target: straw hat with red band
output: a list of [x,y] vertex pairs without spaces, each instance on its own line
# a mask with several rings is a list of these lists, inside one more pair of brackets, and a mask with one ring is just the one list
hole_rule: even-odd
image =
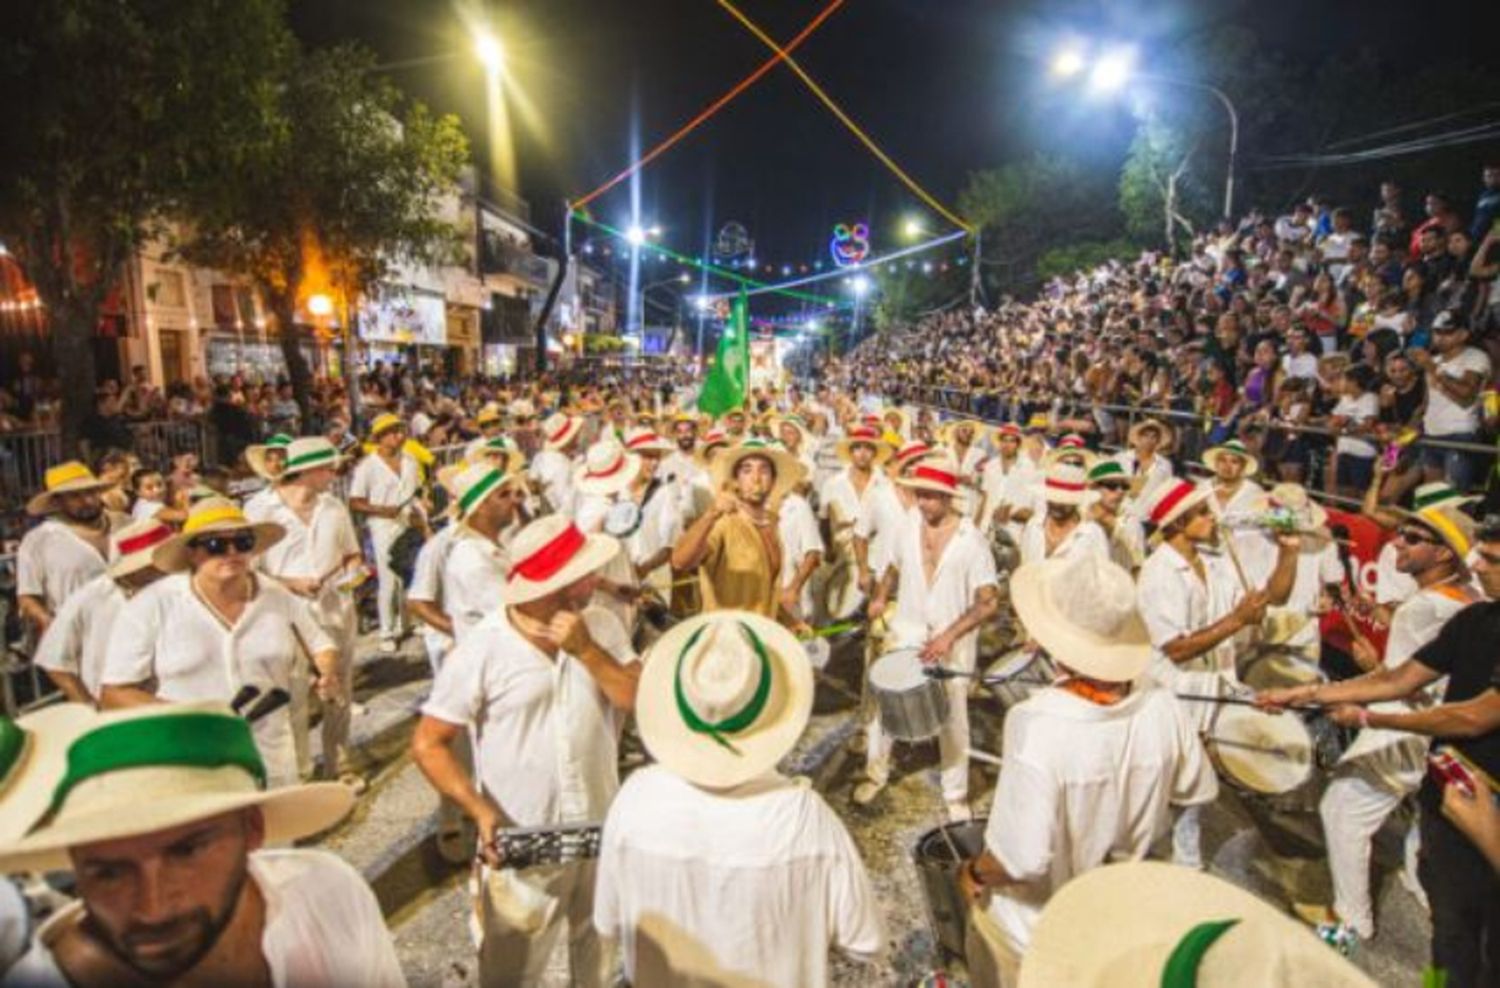
[[69,461],[47,469],[44,478],[44,490],[30,499],[27,504],[27,513],[33,516],[47,515],[57,510],[56,498],[60,495],[101,492],[115,486],[109,482],[101,480],[83,463],[76,461]]
[[1085,472],[1097,463],[1099,457],[1089,449],[1083,437],[1075,433],[1063,436],[1044,457],[1044,466],[1048,467],[1071,460],[1080,460]]
[[997,441],[1002,438],[1013,438],[1019,440],[1025,436],[1021,426],[1013,422],[1008,422],[1000,425],[995,428],[992,433],[993,439]]
[[874,460],[876,464],[884,464],[895,452],[877,429],[865,426],[855,426],[836,445],[838,459],[844,462],[850,462],[852,448],[856,445],[867,445],[875,451]]
[[1160,532],[1187,512],[1206,502],[1213,494],[1208,486],[1199,486],[1183,480],[1177,480],[1170,483],[1161,485],[1154,497],[1145,506],[1145,518]]
[[272,522],[252,523],[236,503],[220,497],[211,497],[193,505],[181,532],[156,548],[153,557],[156,567],[166,573],[176,572],[189,568],[189,544],[197,537],[248,531],[255,535],[255,545],[250,554],[258,555],[280,541],[286,535],[283,527]]
[[898,471],[903,471],[911,464],[936,453],[935,449],[926,443],[915,439],[899,447],[891,459],[891,465]]
[[951,456],[945,453],[922,460],[916,464],[895,482],[900,485],[909,489],[953,496],[959,495],[959,467]]
[[780,445],[768,443],[758,439],[747,439],[738,445],[726,450],[715,457],[711,465],[711,479],[715,490],[721,490],[733,480],[739,464],[747,459],[758,457],[769,461],[775,474],[775,483],[768,497],[768,503],[774,506],[804,479],[806,469],[800,460]]
[[550,450],[560,450],[567,446],[580,433],[584,426],[584,421],[581,417],[573,416],[563,412],[557,412],[547,417],[542,423],[541,430],[545,447]]
[[171,527],[154,519],[142,519],[121,528],[111,534],[111,561],[108,567],[108,574],[112,579],[119,580],[152,566],[154,550],[174,537],[175,533]]
[[627,452],[635,454],[668,454],[675,450],[675,443],[657,433],[654,429],[646,428],[633,428],[626,431],[624,443]]
[[1202,463],[1212,471],[1217,471],[1216,462],[1221,455],[1232,455],[1240,457],[1245,462],[1243,477],[1247,478],[1255,476],[1259,470],[1259,461],[1238,439],[1231,439],[1220,445],[1210,448],[1203,454]]
[[1045,501],[1050,504],[1080,506],[1090,503],[1098,496],[1089,489],[1087,469],[1071,463],[1055,463],[1047,468],[1044,478],[1042,491]]
[[628,452],[618,441],[611,437],[603,439],[590,446],[586,453],[584,463],[574,471],[574,488],[580,493],[590,495],[610,495],[627,489],[640,473],[642,466],[641,457]]
[[606,535],[585,535],[566,515],[554,514],[535,520],[517,533],[510,548],[512,562],[502,594],[503,603],[510,605],[523,604],[543,598],[580,580],[608,564],[621,549],[621,543]]

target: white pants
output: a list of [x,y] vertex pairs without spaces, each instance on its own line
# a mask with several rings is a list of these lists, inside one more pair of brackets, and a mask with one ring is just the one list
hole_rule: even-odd
[[[949,716],[938,733],[940,780],[943,799],[949,804],[966,802],[968,794],[968,752],[970,737],[967,698],[970,681],[967,677],[942,681],[948,699]],[[885,734],[877,708],[867,727],[867,758],[866,773],[869,779],[883,786],[888,781],[894,740]]]
[[380,636],[382,640],[394,640],[404,634],[404,587],[399,576],[391,569],[389,559],[391,547],[402,532],[400,528],[376,527],[372,525],[370,532],[377,577],[377,602]]
[[[1421,785],[1426,739],[1413,739],[1342,763],[1338,768],[1318,807],[1323,826],[1334,893],[1333,910],[1364,939],[1374,935],[1374,920],[1370,889],[1370,869],[1373,838],[1393,811]],[[1404,867],[1414,883],[1419,830],[1413,825],[1405,839]]]
[[530,988],[541,985],[559,936],[566,930],[569,961],[569,984],[578,988],[599,988],[611,982],[614,965],[613,950],[606,950],[592,922],[596,861],[584,861],[522,869],[481,870],[476,916],[479,924],[479,983],[486,988]]

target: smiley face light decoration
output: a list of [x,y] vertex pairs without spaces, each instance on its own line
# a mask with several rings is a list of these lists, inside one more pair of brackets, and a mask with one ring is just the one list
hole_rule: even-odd
[[856,223],[851,225],[839,224],[835,226],[830,244],[830,252],[834,262],[840,268],[860,265],[864,261],[870,250],[868,225],[864,223]]

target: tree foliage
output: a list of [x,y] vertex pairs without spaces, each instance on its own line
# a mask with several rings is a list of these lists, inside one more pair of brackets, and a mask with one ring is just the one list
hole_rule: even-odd
[[1201,144],[1154,117],[1148,117],[1139,125],[1122,169],[1119,184],[1119,205],[1127,232],[1142,241],[1172,247],[1189,238],[1214,213],[1197,172],[1191,167]]

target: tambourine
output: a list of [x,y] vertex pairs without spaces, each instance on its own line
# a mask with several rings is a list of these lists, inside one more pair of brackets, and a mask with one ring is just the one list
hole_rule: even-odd
[[616,538],[627,538],[637,531],[642,521],[642,512],[638,504],[633,501],[617,501],[609,507],[604,518],[603,529],[606,534]]

